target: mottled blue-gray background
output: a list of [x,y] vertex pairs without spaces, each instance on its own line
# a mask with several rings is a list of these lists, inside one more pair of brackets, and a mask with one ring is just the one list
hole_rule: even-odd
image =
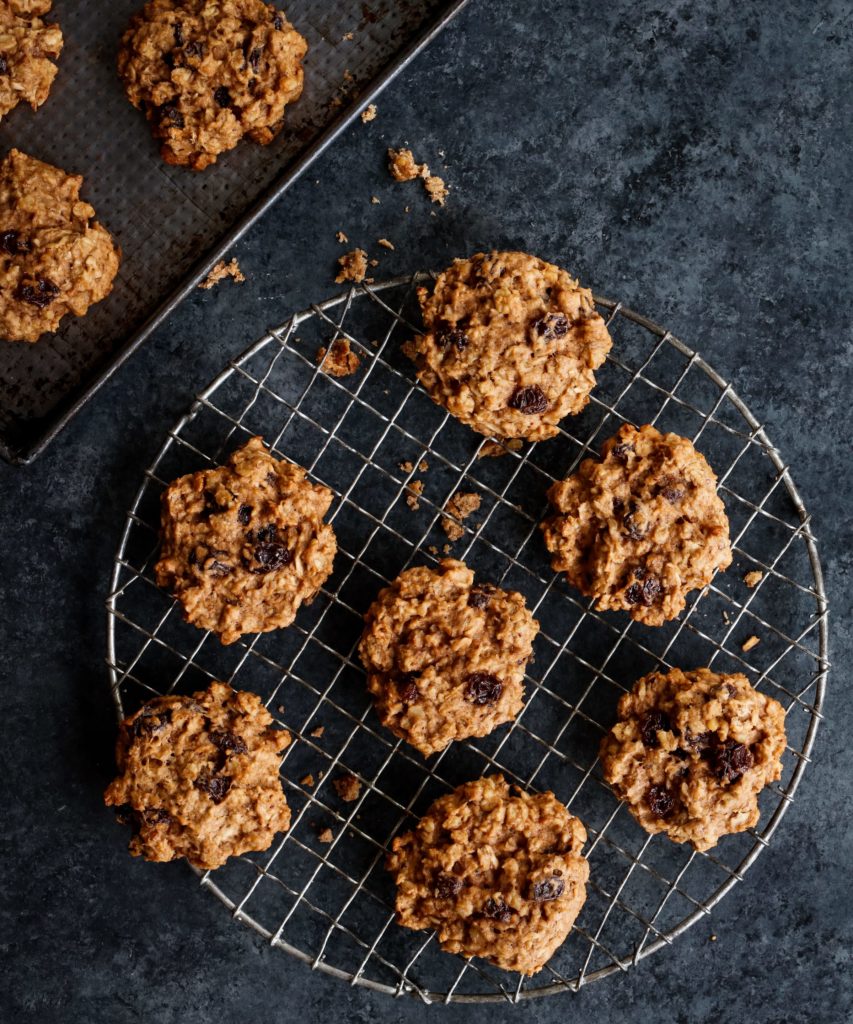
[[[850,657],[853,345],[850,323],[853,13],[849,3],[618,0],[589,4],[549,0],[475,0],[452,27],[381,97],[377,122],[354,126],[236,248],[249,282],[193,294],[35,465],[19,471],[0,465],[2,615],[0,749],[2,765],[0,1018],[11,1021],[74,1022],[340,1021],[511,1018],[628,1021],[843,1024],[853,1012],[850,802],[853,798],[846,668]],[[181,865],[153,867],[127,857],[124,836],[100,802],[112,765],[113,722],[104,666],[104,595],[125,509],[164,433],[198,387],[272,322],[330,292],[339,228],[357,245],[390,236],[398,251],[382,254],[382,275],[435,266],[481,247],[522,247],[561,261],[596,287],[669,326],[733,381],[785,455],[815,519],[833,612],[828,718],[795,803],[767,852],[709,920],[635,970],[569,995],[515,1008],[435,1009],[376,996],[312,973],[234,924]],[[451,198],[443,211],[392,184],[384,169],[384,146],[407,140],[436,167],[445,151]]]

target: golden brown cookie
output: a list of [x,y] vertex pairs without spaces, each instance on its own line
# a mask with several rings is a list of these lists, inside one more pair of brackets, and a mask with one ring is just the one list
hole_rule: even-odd
[[574,475],[553,485],[547,493],[555,513],[541,523],[553,570],[565,572],[568,581],[586,596],[595,598],[598,610],[627,610],[633,619],[656,627],[677,616],[685,606],[687,593],[709,583],[715,571],[726,569],[731,562],[728,521],[723,504],[716,492],[716,477],[705,459],[687,439],[671,433],[662,434],[650,425],[635,428],[626,424],[602,446],[601,460],[585,459]]
[[699,852],[714,847],[722,835],[744,831],[757,823],[759,816],[757,797],[765,785],[782,777],[781,757],[786,745],[784,709],[777,701],[755,690],[742,674],[722,675],[703,668],[685,672],[679,669],[647,675],[636,682],[631,692],[620,697],[617,722],[601,742],[600,755],[604,776],[638,822],[649,833],[663,832],[676,843],[689,842]]
[[118,776],[105,791],[105,804],[120,808],[120,818],[134,826],[129,851],[150,861],[168,861],[182,857],[201,869],[215,869],[231,856],[268,849],[275,834],[289,828],[290,815],[279,777],[280,753],[291,743],[288,732],[272,728],[272,719],[257,695],[238,691],[218,682],[190,697],[170,696],[153,699],[121,723],[117,745]]
[[417,376],[432,399],[482,435],[540,440],[556,435],[561,418],[581,411],[595,382],[594,372],[603,362],[612,344],[605,323],[595,309],[590,291],[580,286],[566,271],[528,254],[517,252],[493,252],[459,260],[437,277],[434,289],[418,289],[425,332],[404,347],[417,366]]
[[57,23],[46,24],[41,18],[51,10],[51,0],[0,0],[0,119],[22,102],[26,102],[35,110],[45,102],[58,69],[55,63],[63,49],[63,35]]
[[253,437],[231,455],[225,465],[183,476],[169,486],[162,499],[160,559],[155,566],[157,584],[169,590],[183,606],[185,618],[194,625],[217,633],[223,645],[233,643],[244,633],[264,632],[290,625],[302,603],[309,603],[331,572],[336,549],[335,533],[323,520],[334,496],[328,488],[309,482],[302,467],[275,459],[266,449],[261,437]]
[[236,146],[244,135],[263,145],[271,142],[282,126],[285,106],[299,98],[303,84],[302,62],[308,44],[273,4],[256,0],[149,0],[123,35],[117,64],[130,102],[145,112],[156,138],[162,139],[161,155],[168,164],[186,165],[200,171],[216,161],[219,154]]
[[500,774],[467,783],[435,801],[414,830],[396,838],[386,864],[397,885],[395,906],[398,924],[413,929],[435,929],[442,949],[468,958],[482,956],[501,968],[531,975],[540,970],[567,936],[585,900],[589,866],[581,851],[587,835],[584,827],[552,793],[529,794],[508,785]]
[[486,584],[474,585],[474,573],[460,561],[444,558],[435,569],[418,567],[403,571],[391,585],[381,591],[366,614],[359,655],[367,671],[368,687],[382,723],[427,756],[445,748],[453,740],[487,735],[498,726],[515,718],[523,706],[524,672],[538,628],[521,595]]
[[84,315],[92,304],[100,301],[109,294],[120,263],[120,251],[105,228],[92,220],[96,211],[78,197],[84,179],[31,157],[13,148],[0,165],[0,339],[33,342],[46,332],[54,332],[65,314]]

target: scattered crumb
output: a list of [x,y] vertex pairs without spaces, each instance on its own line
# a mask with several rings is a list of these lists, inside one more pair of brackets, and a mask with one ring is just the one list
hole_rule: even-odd
[[343,102],[342,98],[339,96],[334,96],[329,104],[331,108],[336,108],[341,106]]
[[509,451],[516,452],[522,448],[523,442],[521,439],[508,439],[501,443],[497,441],[491,440],[485,442],[477,454],[477,458],[498,457],[504,456]]
[[743,580],[747,587],[751,589],[755,587],[763,578],[763,572],[758,570],[748,572],[744,577]]
[[717,940],[717,934],[713,934],[709,936],[709,941],[714,942],[718,941]]
[[379,347],[379,342],[376,340],[372,340],[370,343],[373,348],[378,349]]
[[747,652],[751,650],[757,646],[760,642],[760,638],[752,634],[741,646],[742,651]]
[[371,104],[363,110],[360,116],[363,123],[368,123],[374,120],[377,115],[377,108],[375,104]]
[[432,202],[437,203],[443,207],[449,191],[447,186],[443,179],[437,176],[429,175],[424,178],[424,187]]
[[450,544],[445,544],[442,549],[442,550],[445,555],[449,555],[450,554],[452,549]]
[[338,338],[333,341],[328,357],[326,357],[327,349],[323,345],[318,349],[315,356],[316,362],[322,365],[322,371],[332,376],[338,378],[350,375],[356,372],[360,366],[360,359],[357,353],[351,349],[349,340],[345,338]]
[[727,611],[723,609],[722,614],[723,623],[727,625],[731,623],[730,617]]
[[337,241],[342,244],[346,244],[349,240],[346,234],[342,231],[338,231],[335,236]]
[[277,708],[278,713],[283,714],[285,713],[285,709],[284,705],[278,705]]
[[324,733],[324,726],[319,726],[312,730],[309,736],[316,738],[320,738]]
[[353,775],[348,773],[334,780],[333,785],[339,797],[345,802],[353,802],[358,798],[361,790],[361,781]]
[[408,474],[414,471],[414,467],[412,461],[404,461],[399,464],[399,469],[403,472]]
[[378,239],[378,244],[394,252],[395,248],[394,244],[385,238]]
[[354,33],[351,31],[347,33],[342,37],[342,40],[347,41],[352,41],[354,37]]
[[406,214],[410,213],[410,208],[411,207],[407,206],[405,208],[404,206],[404,211]]
[[375,267],[379,265],[379,260],[374,258],[369,260],[369,264],[371,267]]
[[229,277],[233,278],[236,283],[242,283],[246,280],[245,276],[241,271],[237,260],[234,258],[228,264],[223,260],[219,261],[211,270],[205,279],[198,285],[199,289],[207,290],[212,288],[221,281]]
[[428,547],[428,551],[435,556],[437,556],[439,552],[438,546],[432,545]]
[[312,787],[315,785],[315,781],[313,775],[309,773],[300,780],[300,784],[307,787]]
[[354,77],[349,69],[345,69],[343,74],[343,78],[344,82],[348,84],[354,81]]
[[371,204],[375,205],[379,205],[380,204],[380,200],[377,196],[373,195],[372,197],[371,195]]
[[406,495],[406,503],[412,511],[416,511],[420,508],[419,497],[423,493],[424,487],[423,481],[415,480],[406,486],[411,493]]
[[396,150],[390,147],[387,152],[389,160],[389,170],[393,178],[399,182],[414,180],[420,177],[427,177],[430,171],[427,164],[417,164],[410,149],[402,149]]
[[442,528],[451,542],[458,540],[464,535],[465,531],[461,524],[466,518],[479,509],[481,502],[481,496],[476,493],[469,493],[457,492],[446,503],[444,511],[449,514],[442,518]]
[[419,462],[418,468],[419,472],[424,473],[428,471],[429,465],[426,459],[424,459]]
[[337,258],[341,269],[335,279],[336,284],[348,281],[359,283],[364,280],[367,269],[367,254],[363,249],[357,248]]
[[331,829],[327,827],[319,833],[318,840],[322,843],[326,844],[330,844],[333,840],[333,834]]

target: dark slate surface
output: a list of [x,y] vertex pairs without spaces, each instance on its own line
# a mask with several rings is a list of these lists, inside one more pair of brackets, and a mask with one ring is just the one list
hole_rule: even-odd
[[[22,471],[0,466],[0,521],[3,530],[2,751],[3,776],[1,1018],[16,1021],[133,1022],[396,1020],[485,1020],[494,1013],[544,1020],[625,1021],[844,1022],[852,1015],[850,835],[848,807],[853,794],[845,672],[851,646],[851,461],[853,361],[849,298],[853,20],[847,3],[617,2],[586,5],[474,0],[469,10],[382,98],[377,122],[356,126],[236,249],[250,282],[194,295],[114,379],[38,463]],[[481,247],[519,246],[565,263],[597,287],[670,326],[734,382],[788,459],[814,517],[832,602],[832,656],[837,666],[813,764],[773,845],[710,919],[630,973],[569,995],[516,1009],[435,1009],[386,999],[313,974],[236,926],[180,865],[153,867],[127,858],[123,836],[99,801],[111,771],[113,723],[105,675],[103,599],[125,509],[164,432],[200,385],[270,323],[330,291],[339,228],[358,244],[389,236],[399,247],[381,258],[383,275],[442,263]],[[442,212],[390,183],[384,170],[384,146],[406,140],[434,166],[445,150],[453,196]]]

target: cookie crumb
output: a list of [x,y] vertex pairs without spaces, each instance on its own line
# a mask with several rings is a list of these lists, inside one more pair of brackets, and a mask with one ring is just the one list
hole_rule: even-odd
[[278,705],[277,708],[277,712],[281,714],[285,714],[285,709],[284,705]]
[[469,493],[457,492],[447,501],[444,511],[449,514],[443,517],[441,525],[445,533],[452,543],[464,536],[465,530],[460,524],[481,506],[481,496],[474,492]]
[[389,170],[393,178],[399,182],[414,180],[420,177],[429,177],[429,169],[427,164],[417,164],[410,149],[402,149],[396,150],[390,147],[387,152],[389,161]]
[[212,288],[221,281],[229,277],[233,279],[235,283],[243,283],[247,279],[240,269],[237,258],[233,258],[228,264],[222,259],[214,266],[203,281],[198,286],[199,289],[208,290]]
[[412,473],[414,469],[413,463],[410,461],[404,461],[399,464],[399,469],[403,472],[407,474]]
[[371,267],[375,267],[379,265],[379,260],[377,259],[370,259],[369,263]]
[[361,781],[353,775],[349,773],[333,780],[333,785],[340,799],[346,802],[352,802],[358,799],[361,789]]
[[315,357],[317,363],[321,365],[321,370],[331,376],[338,378],[350,375],[356,372],[360,366],[360,359],[357,353],[351,349],[349,340],[345,338],[338,338],[333,341],[328,357],[326,347],[322,346],[317,350]]
[[315,781],[313,775],[309,773],[300,780],[300,784],[309,788],[315,786]]
[[375,104],[371,104],[363,110],[360,116],[363,123],[368,123],[374,120],[377,115],[377,108]]
[[330,844],[333,840],[333,834],[331,829],[327,827],[319,833],[318,840],[322,843],[326,844]]
[[395,247],[393,243],[389,240],[385,238],[378,239],[378,244],[383,247],[389,250],[394,251]]
[[373,195],[372,197],[371,195],[371,204],[375,205],[379,205],[380,204],[380,200],[377,196]]
[[423,481],[415,480],[406,486],[411,493],[406,494],[406,503],[412,511],[417,511],[420,507],[419,496],[423,494],[424,486]]
[[718,941],[717,940],[717,935],[715,934],[711,934],[709,938],[709,941],[714,942]]
[[349,240],[346,234],[342,231],[338,231],[335,236],[337,241],[342,244],[346,244]]
[[433,554],[436,557],[439,553],[439,548],[435,545],[430,545],[428,548],[429,553]]
[[418,468],[419,472],[424,473],[428,471],[429,465],[426,459],[424,459],[419,462]]
[[436,203],[442,206],[444,205],[449,191],[448,187],[442,178],[434,175],[429,175],[424,177],[424,187],[432,202]]
[[314,738],[319,738],[323,736],[324,732],[324,726],[319,726],[311,731],[310,736]]
[[502,442],[491,440],[485,442],[477,454],[477,459],[493,457],[500,457],[506,455],[508,451],[513,452],[519,451],[522,447],[523,443],[522,439],[508,439]]
[[725,625],[729,625],[731,622],[730,616],[726,610],[722,610],[722,620]]
[[354,33],[351,31],[343,35],[342,41],[352,41],[354,37]]
[[752,589],[762,580],[764,575],[762,571],[756,570],[748,572],[743,578],[743,581],[748,588]]
[[443,554],[448,555],[450,554],[451,550],[451,545],[449,544],[445,544],[442,549]]
[[341,269],[335,279],[336,284],[348,281],[359,283],[364,280],[368,267],[367,254],[363,249],[357,248],[337,258]]
[[742,651],[747,652],[756,647],[760,642],[759,637],[752,635],[747,638],[741,646]]

